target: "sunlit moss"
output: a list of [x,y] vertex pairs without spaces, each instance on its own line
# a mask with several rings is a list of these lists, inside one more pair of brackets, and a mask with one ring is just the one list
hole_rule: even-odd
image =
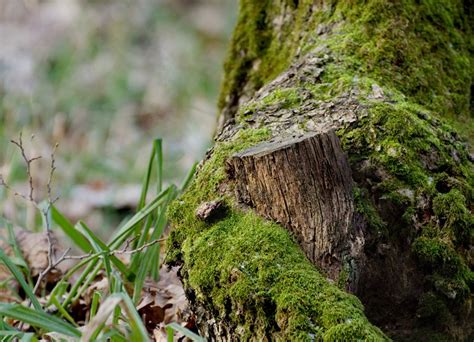
[[[338,336],[351,336],[380,342],[386,339],[381,331],[370,324],[364,315],[362,305],[357,298],[346,293],[327,281],[306,258],[286,230],[277,224],[266,221],[252,212],[244,212],[232,208],[226,217],[214,223],[205,223],[195,218],[195,210],[202,202],[216,199],[218,186],[225,178],[224,161],[233,153],[269,138],[267,130],[243,130],[234,141],[218,144],[210,160],[206,162],[188,191],[177,201],[173,203],[169,211],[170,218],[175,227],[168,242],[168,262],[183,261],[186,285],[192,288],[197,300],[206,304],[208,309],[216,313],[217,318],[229,321],[240,329],[239,334],[242,339],[260,340],[271,335],[276,339],[310,341],[316,339],[336,341]],[[232,200],[224,198],[228,205],[232,207]]]
[[[461,1],[415,1],[391,2],[376,0],[367,2],[342,1],[314,6],[312,1],[283,1],[277,6],[271,1],[244,1],[225,67],[226,73],[221,92],[220,109],[230,106],[231,114],[244,118],[247,114],[275,103],[287,108],[300,105],[299,88],[308,89],[315,99],[329,102],[341,94],[357,89],[358,100],[367,110],[367,115],[339,129],[338,134],[352,166],[365,161],[386,175],[377,185],[377,194],[372,193],[366,184],[357,184],[355,191],[356,210],[366,218],[371,232],[382,239],[407,241],[422,273],[425,290],[419,304],[419,319],[430,325],[429,317],[448,317],[463,316],[459,308],[468,305],[471,294],[473,274],[469,269],[465,249],[473,240],[473,217],[468,204],[473,198],[474,174],[468,149],[453,127],[472,138],[471,89],[474,73],[472,52],[474,48],[470,14]],[[271,280],[277,286],[283,279],[278,270],[258,269],[260,257],[248,264],[252,271],[247,274],[233,264],[222,271],[223,260],[216,261],[214,269],[204,274],[198,273],[205,261],[196,268],[189,266],[189,283],[204,295],[213,296],[221,313],[227,313],[230,295],[231,316],[238,321],[240,312],[246,312],[238,305],[256,288],[254,310],[270,309],[259,313],[256,318],[263,330],[274,328],[266,319],[287,304],[300,301],[311,281],[321,302],[316,306],[319,310],[335,302],[325,296],[336,288],[319,285],[318,276],[294,276],[303,291],[292,288],[297,293],[281,292],[285,303],[259,290]],[[333,311],[315,313],[305,306],[306,316],[292,316],[291,312],[275,316],[279,326],[289,327],[281,332],[282,336],[305,339],[307,333],[327,340],[355,340],[361,333],[366,340],[381,338],[359,313],[358,304],[344,297],[344,304]],[[181,237],[182,245],[177,242],[175,250],[183,249],[185,263],[196,265],[196,251],[212,253],[219,240],[233,258],[242,261],[258,249],[247,255],[240,250],[240,243],[233,249],[232,236],[241,236],[253,241],[245,228],[250,220],[257,220],[253,214],[235,213],[211,228],[192,221],[181,221],[180,225],[206,231],[195,240],[187,235]],[[257,89],[270,81],[306,52],[330,56],[318,81],[292,85],[285,89],[275,89],[265,98],[241,104],[238,100],[242,96],[251,97]],[[377,196],[400,210],[397,222],[384,222],[386,214],[376,203]],[[270,239],[263,239],[262,246],[267,244],[286,254],[289,247],[279,245]],[[205,163],[216,169],[215,175],[222,175],[223,159],[216,163],[212,160]],[[206,188],[206,177],[216,187],[214,172],[209,172],[197,183]],[[383,90],[383,98],[376,100],[369,96],[375,86]],[[426,330],[426,335],[441,340],[446,336],[437,334],[436,328]],[[269,228],[254,221],[252,235]],[[235,287],[225,287],[227,279],[235,279]],[[353,316],[347,320],[334,318],[339,314]],[[279,259],[263,247],[275,260]],[[221,153],[219,145],[214,153]]]

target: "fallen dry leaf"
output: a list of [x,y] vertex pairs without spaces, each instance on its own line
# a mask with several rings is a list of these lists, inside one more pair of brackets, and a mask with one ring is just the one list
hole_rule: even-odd
[[165,327],[167,323],[175,322],[186,325],[191,316],[188,302],[186,298],[182,284],[178,276],[179,267],[174,267],[170,269],[163,267],[160,270],[160,278],[158,282],[155,282],[150,279],[146,280],[142,293],[142,298],[137,308],[149,332],[152,332],[156,336],[166,336],[166,332],[159,329]]
[[[33,278],[37,277],[42,271],[48,267],[48,239],[45,232],[34,233],[21,228],[16,227],[14,230],[15,237],[19,250],[22,255]],[[6,281],[13,277],[7,267],[0,263],[0,283],[7,281],[8,288],[0,288],[0,300],[6,302],[16,301],[15,293],[18,293],[18,284],[14,279]],[[45,279],[46,283],[55,283],[59,281],[64,273],[72,266],[73,262],[68,259],[50,271]],[[14,257],[14,252],[8,241],[8,232],[4,227],[0,227],[0,247],[9,257]],[[59,258],[64,251],[56,238],[53,231],[51,237],[52,244],[53,260]]]
[[[47,232],[34,233],[20,228],[15,228],[15,235],[18,245],[23,256],[29,267],[32,276],[35,277],[39,275],[42,271],[48,267],[48,243]],[[71,266],[73,262],[71,261],[66,261],[61,263],[50,272],[48,274],[46,281],[50,283],[56,283]],[[51,232],[52,250],[53,261],[59,259],[64,252],[64,251],[53,231]]]

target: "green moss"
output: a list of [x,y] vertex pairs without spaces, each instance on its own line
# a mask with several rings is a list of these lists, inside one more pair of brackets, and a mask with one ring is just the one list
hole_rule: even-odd
[[168,243],[170,246],[167,258],[169,262],[179,259],[181,255],[180,245],[189,235],[192,226],[193,232],[198,232],[205,228],[205,224],[197,220],[193,214],[199,204],[206,201],[216,200],[217,195],[218,185],[226,178],[225,165],[225,161],[229,156],[238,151],[242,150],[270,138],[270,132],[266,129],[249,129],[240,131],[235,139],[231,142],[223,143],[216,146],[212,154],[212,158],[205,163],[190,187],[180,200],[173,202],[170,206],[169,211],[170,221],[188,226],[188,231],[177,229],[172,231]]
[[241,107],[237,117],[238,121],[242,121],[248,116],[258,111],[264,111],[267,107],[272,106],[276,106],[280,109],[286,109],[294,107],[300,105],[302,102],[302,97],[299,93],[298,88],[279,88],[269,93],[267,96],[266,96],[258,100],[254,100],[250,101]]
[[286,88],[284,89],[277,89],[269,94],[269,95],[262,99],[262,104],[267,106],[274,104],[279,104],[283,108],[289,108],[302,102],[298,92],[296,88]]
[[[278,5],[268,0],[259,1],[247,0],[241,0],[240,5],[239,16],[224,66],[225,72],[224,80],[222,84],[218,106],[220,110],[227,106],[236,106],[236,100],[246,91],[252,93],[264,84],[275,77],[289,66],[301,42],[300,32],[311,32],[308,28],[313,26],[316,18],[310,15],[313,4],[312,0],[300,0],[296,2],[292,1],[282,1]],[[275,25],[275,18],[281,21],[281,25]],[[291,8],[292,12],[286,11],[286,6]]]
[[[362,305],[357,298],[344,292],[326,280],[305,257],[287,231],[277,224],[268,222],[251,212],[245,213],[233,208],[226,217],[212,224],[199,221],[195,216],[195,210],[202,202],[215,199],[218,186],[226,177],[224,167],[225,161],[231,154],[269,138],[267,130],[244,130],[231,142],[217,144],[211,158],[203,166],[187,192],[171,205],[169,212],[170,219],[175,227],[168,241],[168,262],[182,261],[187,287],[193,289],[196,299],[207,304],[207,308],[218,318],[239,327],[240,338],[259,340],[273,336],[274,339],[306,341],[317,340],[338,341],[340,336],[349,336],[377,341],[386,340],[382,332],[370,324],[364,315]],[[224,198],[228,203],[232,207],[231,199]]]
[[[434,293],[444,304],[443,308],[448,310],[451,324],[464,315],[462,308],[469,305],[472,288],[472,273],[469,268],[465,249],[472,244],[473,238],[474,217],[468,206],[472,198],[472,190],[474,183],[474,170],[468,156],[467,148],[460,143],[460,138],[449,125],[438,119],[426,108],[402,99],[390,103],[367,100],[368,115],[355,123],[342,129],[338,133],[353,165],[362,161],[368,161],[374,170],[378,170],[386,176],[369,190],[358,190],[355,197],[357,210],[366,217],[370,227],[382,227],[386,216],[394,220],[385,225],[388,229],[388,237],[390,241],[413,241],[411,247],[420,269],[424,273],[425,293]],[[434,320],[424,319],[420,318],[420,325],[432,325],[435,331]],[[431,203],[432,213],[428,212],[424,203]],[[418,309],[426,313],[428,308],[424,306]],[[394,218],[392,212],[395,207],[398,211]],[[368,201],[368,192],[373,196]],[[440,310],[439,315],[445,317],[444,313]]]
[[[457,315],[456,308],[468,302],[474,277],[468,266],[466,250],[473,240],[473,217],[470,205],[474,195],[474,173],[467,149],[453,127],[472,135],[471,90],[474,77],[472,15],[461,0],[437,1],[430,0],[391,2],[376,0],[367,2],[344,0],[307,10],[313,1],[283,1],[279,2],[242,0],[240,17],[226,63],[226,75],[221,92],[220,109],[229,109],[230,117],[238,112],[241,118],[269,105],[292,108],[301,104],[298,89],[309,90],[317,101],[331,101],[345,93],[359,94],[359,103],[367,109],[367,115],[340,129],[338,133],[353,167],[365,161],[380,173],[380,179],[361,179],[355,190],[356,210],[367,218],[370,229],[381,240],[408,242],[424,276],[426,301],[419,306],[420,317],[432,317],[435,310],[442,311],[443,302],[452,316]],[[267,284],[283,282],[277,270],[269,273],[258,268],[259,256],[247,274],[236,266],[224,272],[221,268],[223,264],[216,260],[214,272],[192,278],[193,284],[205,295],[215,291],[220,312],[244,312],[239,305],[249,308],[251,303],[245,301],[246,296],[268,308],[256,316],[263,330],[273,330],[272,324],[262,318],[274,313],[279,326],[284,326],[281,336],[305,339],[310,328],[310,335],[337,340],[354,340],[365,329],[356,316],[347,321],[335,319],[337,310],[330,314],[320,311],[305,317],[277,311],[285,304],[263,290]],[[287,89],[278,89],[259,102],[250,101],[239,110],[239,98],[243,95],[251,97],[255,91],[293,63],[298,50],[311,52],[324,59],[323,71],[318,80],[296,82]],[[198,245],[188,231],[176,241],[186,250],[188,262],[197,262],[193,257],[198,250],[213,249],[218,240],[214,235],[227,242],[224,232],[229,231],[228,249],[232,244],[233,226],[239,226],[246,239],[251,239],[244,228],[251,218],[234,211],[217,229],[189,219],[181,224],[199,232]],[[198,183],[207,195],[201,196],[198,192],[182,202],[184,207],[192,198],[211,199],[215,194],[206,183],[207,178],[215,190],[223,171],[223,159],[213,165],[217,171],[207,173]],[[288,292],[281,296],[296,304],[306,292],[306,285],[294,297]],[[375,100],[371,96],[375,89],[383,90],[383,97]],[[237,278],[229,300],[230,285],[224,281]],[[199,201],[193,199],[194,203],[184,211],[192,214]],[[343,306],[342,312],[351,312],[358,305]],[[314,289],[319,293],[331,292],[331,287]],[[305,285],[308,278],[295,276]],[[260,232],[261,226],[255,222],[254,230]],[[256,249],[246,254],[241,251],[242,255],[255,255]],[[400,211],[395,214],[387,212],[393,208]],[[239,314],[233,314],[233,319],[239,319]],[[240,255],[231,255],[238,260]]]
[[466,199],[462,193],[455,188],[448,193],[444,194],[438,194],[433,201],[433,210],[440,222],[442,229],[452,231],[454,234],[455,240],[458,245],[464,244],[468,245],[472,243],[474,237],[474,233],[473,229],[474,225],[474,217],[469,211],[466,206]]
[[415,254],[419,258],[421,262],[430,267],[444,269],[449,274],[457,274],[461,269],[462,262],[457,254],[450,244],[450,243],[440,238],[430,238],[422,236],[415,240],[413,247]]
[[440,2],[427,0],[421,1],[388,2],[380,0],[367,3],[339,1],[334,16],[344,22],[337,34],[337,42],[332,42],[331,47],[343,56],[345,69],[354,70],[363,75],[372,75],[380,84],[400,91],[411,100],[448,115],[467,115],[469,111],[470,91],[473,76],[472,59],[470,48],[472,49],[471,28],[467,21],[469,17],[464,11],[463,1],[453,0]]
[[[472,118],[469,114],[472,82],[474,77],[472,52],[474,45],[472,30],[472,14],[461,0],[451,0],[440,3],[433,0],[393,2],[378,0],[368,2],[338,1],[336,5],[315,6],[312,1],[282,1],[278,5],[269,0],[257,2],[242,0],[239,17],[225,65],[225,78],[222,87],[219,108],[235,105],[245,89],[246,95],[252,95],[254,91],[286,69],[293,60],[298,49],[309,51],[325,45],[328,49],[320,49],[321,54],[331,53],[334,57],[331,63],[325,67],[325,73],[333,75],[330,81],[312,85],[317,93],[327,94],[340,86],[344,88],[354,78],[363,79],[369,77],[386,89],[396,90],[410,101],[421,105],[454,119],[453,123],[467,133],[472,134],[465,124],[472,124]],[[457,125],[457,120],[462,120],[465,125]]]
[[422,295],[419,300],[418,306],[417,313],[418,318],[425,320],[435,320],[436,323],[445,325],[453,319],[453,318],[448,309],[444,300],[432,292],[427,292]]
[[330,328],[323,337],[323,341],[380,341],[380,335],[369,330],[365,322],[360,320],[355,320],[348,320],[347,322],[336,325]]
[[244,335],[259,340],[258,336],[275,333],[273,325],[278,322],[279,337],[287,340],[292,337],[311,341],[310,335],[322,337],[334,326],[344,325],[356,319],[360,321],[367,336],[371,334],[381,340],[384,336],[379,330],[370,325],[364,315],[362,306],[356,298],[343,292],[327,282],[306,259],[299,248],[289,236],[286,230],[275,224],[266,222],[252,213],[240,213],[236,212],[209,228],[192,241],[187,241],[184,246],[184,261],[188,274],[189,285],[196,291],[197,298],[213,303],[218,311],[221,319],[231,318],[248,330]]
[[366,218],[368,225],[372,232],[381,235],[387,235],[388,232],[386,224],[381,218],[379,214],[375,208],[368,198],[368,193],[366,189],[357,187],[354,187],[353,191],[355,207],[356,211],[361,214]]

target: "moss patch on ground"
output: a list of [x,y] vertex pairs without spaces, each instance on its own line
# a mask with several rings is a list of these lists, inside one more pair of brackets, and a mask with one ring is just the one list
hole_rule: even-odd
[[[197,300],[218,319],[228,322],[238,330],[234,333],[244,340],[261,340],[265,338],[285,340],[309,341],[316,340],[332,341],[351,340],[383,341],[387,339],[379,329],[370,324],[364,314],[362,305],[357,298],[339,289],[336,284],[330,284],[305,257],[298,246],[286,230],[277,224],[268,222],[251,212],[244,212],[232,208],[226,217],[214,223],[208,223],[198,220],[195,215],[195,210],[202,202],[216,199],[219,185],[226,177],[224,167],[225,161],[231,154],[269,138],[267,130],[249,130],[240,131],[235,141],[217,144],[211,158],[206,162],[187,192],[177,201],[173,203],[169,211],[170,219],[175,226],[168,243],[169,249],[168,262],[183,262],[186,286],[192,289]],[[232,199],[224,198],[228,206],[232,207]]]

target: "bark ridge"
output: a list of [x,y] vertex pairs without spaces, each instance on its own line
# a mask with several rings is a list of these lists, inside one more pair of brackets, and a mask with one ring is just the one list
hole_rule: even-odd
[[235,179],[235,191],[238,201],[254,208],[260,215],[279,222],[293,233],[307,256],[312,262],[328,271],[328,275],[334,279],[339,275],[342,258],[348,253],[354,209],[352,194],[352,180],[350,167],[346,155],[343,151],[334,130],[321,133],[313,133],[278,141],[264,143],[234,155],[228,162],[230,175]]

